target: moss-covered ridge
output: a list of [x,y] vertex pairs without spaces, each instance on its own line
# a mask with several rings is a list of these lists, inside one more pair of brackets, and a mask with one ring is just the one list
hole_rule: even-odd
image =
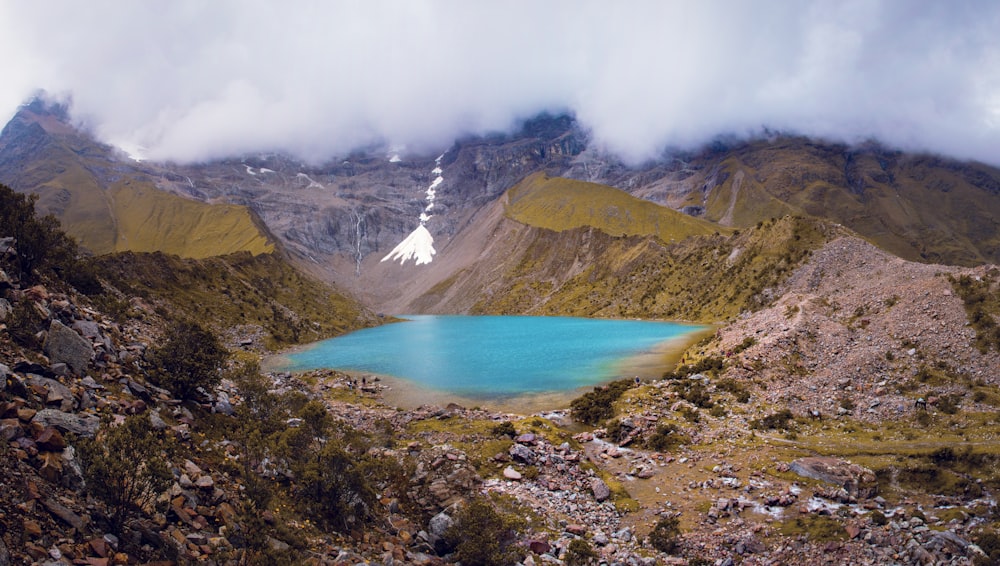
[[200,259],[187,259],[160,253],[151,254],[127,252],[94,258],[96,270],[105,280],[125,296],[138,296],[172,318],[185,318],[202,321],[220,333],[239,328],[249,329],[260,328],[265,332],[265,345],[271,347],[310,342],[375,324],[375,317],[358,303],[325,284],[303,275],[277,254],[253,255],[247,252]]
[[720,230],[717,225],[697,219],[651,202],[633,197],[627,193],[609,186],[559,177],[551,177],[544,173],[534,173],[506,192],[506,214],[509,218],[528,225],[560,232],[577,228],[592,227],[612,236],[655,236],[665,242],[684,239],[689,236],[711,234]]
[[614,237],[593,228],[579,228],[562,232],[535,229],[529,235],[530,240],[523,253],[509,261],[502,277],[496,279],[489,293],[484,294],[470,311],[477,313],[657,318],[711,322],[731,318],[746,310],[753,310],[771,302],[768,290],[776,287],[824,243],[846,231],[831,224],[814,219],[789,216],[727,235],[717,234],[693,236],[668,246],[653,236]]

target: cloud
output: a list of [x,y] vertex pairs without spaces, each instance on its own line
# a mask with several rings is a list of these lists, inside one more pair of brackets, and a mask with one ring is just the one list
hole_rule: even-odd
[[0,50],[6,77],[0,89],[0,113],[9,115],[35,88],[73,96],[73,115],[110,143],[144,147],[151,158],[189,161],[279,149],[316,162],[369,144],[386,143],[422,150],[441,149],[458,135],[506,129],[540,111],[572,111],[603,146],[633,161],[655,156],[666,146],[695,146],[717,135],[754,133],[764,127],[848,141],[875,138],[905,148],[1000,163],[1000,4],[993,2],[920,2],[915,0],[631,2],[573,0],[472,2],[452,0],[293,2],[165,0],[145,2],[49,0],[0,4]]

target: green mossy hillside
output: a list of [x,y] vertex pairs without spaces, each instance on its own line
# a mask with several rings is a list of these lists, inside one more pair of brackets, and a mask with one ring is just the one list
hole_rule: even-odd
[[675,319],[705,322],[723,320],[768,304],[772,297],[765,291],[778,285],[816,249],[845,231],[825,222],[801,217],[784,217],[740,232],[693,236],[671,245],[651,236],[614,237],[595,229],[579,228],[562,232],[538,229],[533,234],[531,244],[506,272],[491,293],[482,297],[471,310],[478,314],[522,314]]
[[678,241],[690,236],[711,234],[721,229],[717,226],[648,201],[636,198],[623,191],[609,186],[536,173],[527,177],[506,194],[506,216],[523,224],[558,231],[562,231],[585,227],[593,227],[612,236],[655,236],[665,242]]
[[[313,341],[375,324],[376,318],[359,304],[330,287],[299,272],[277,254],[253,255],[247,252],[202,259],[186,259],[160,253],[147,254],[128,252],[93,258],[94,270],[119,293],[107,291],[103,295],[106,302],[112,303],[135,295],[154,305],[169,318],[185,318],[202,321],[217,331],[238,327],[261,327],[266,333],[265,346],[274,347]],[[120,309],[130,310],[129,304],[119,304]]]

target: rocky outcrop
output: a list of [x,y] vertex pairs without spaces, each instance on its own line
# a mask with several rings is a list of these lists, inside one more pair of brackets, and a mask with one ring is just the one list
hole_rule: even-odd
[[878,486],[874,472],[861,466],[840,459],[829,457],[808,457],[795,460],[789,466],[790,471],[807,478],[814,479],[839,486],[845,490],[850,497],[859,498],[870,498],[876,496]]
[[82,375],[95,355],[92,344],[75,331],[67,327],[58,320],[52,320],[44,345],[44,350],[53,363],[66,363],[76,375]]

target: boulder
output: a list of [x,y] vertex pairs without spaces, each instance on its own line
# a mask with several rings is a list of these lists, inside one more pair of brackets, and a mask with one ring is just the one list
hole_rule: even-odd
[[57,320],[52,320],[43,347],[46,354],[53,363],[66,363],[78,376],[83,374],[94,355],[92,344],[87,340]]
[[1,363],[0,364],[0,392],[6,389],[7,378],[12,374],[9,367]]
[[609,486],[602,480],[598,478],[595,478],[591,481],[590,488],[596,500],[599,502],[605,501],[610,497],[611,493]]
[[443,511],[432,517],[428,525],[430,535],[436,540],[444,536],[445,532],[452,526],[454,521],[450,515]]
[[47,391],[45,403],[51,405],[58,405],[61,411],[69,411],[73,409],[75,404],[75,399],[72,391],[65,385],[54,379],[31,374],[28,374],[26,381],[29,386],[43,388]]
[[517,471],[508,465],[503,471],[503,476],[508,479],[514,480],[518,480],[522,479],[522,474]]
[[801,476],[829,483],[842,487],[851,497],[862,498],[874,497],[877,493],[877,482],[874,472],[859,465],[840,459],[829,457],[806,457],[793,461],[789,466],[789,470]]
[[537,458],[536,454],[531,449],[524,445],[519,443],[511,446],[509,453],[514,460],[529,465],[534,464]]
[[12,313],[12,307],[10,303],[5,299],[0,299],[0,322],[4,322],[9,318]]
[[75,434],[83,437],[92,438],[95,436],[100,424],[100,419],[95,415],[89,415],[68,413],[53,409],[43,409],[34,415],[32,422],[37,423],[44,427],[49,426],[55,427],[61,431]]

